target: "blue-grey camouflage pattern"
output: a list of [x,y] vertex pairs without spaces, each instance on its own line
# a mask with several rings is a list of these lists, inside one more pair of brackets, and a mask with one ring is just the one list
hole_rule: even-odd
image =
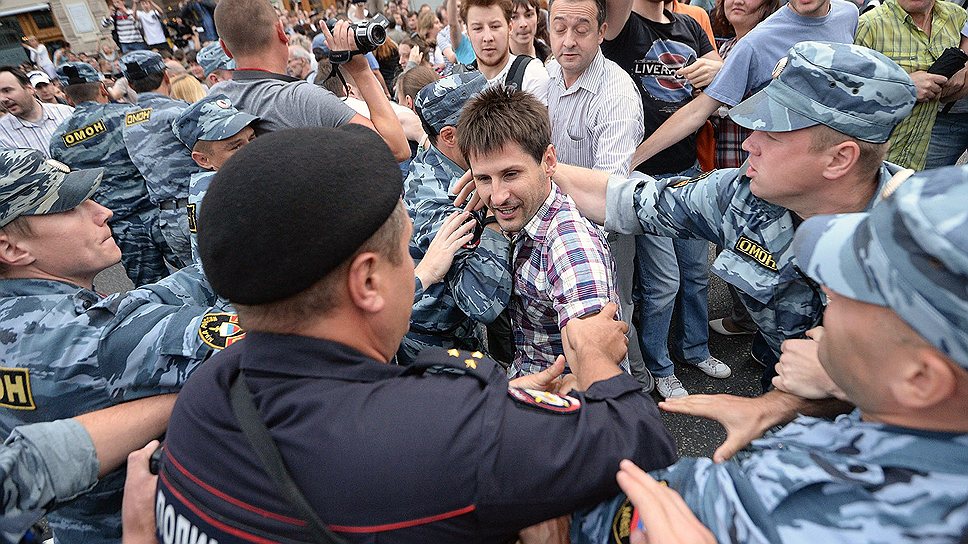
[[234,59],[229,58],[217,40],[203,47],[197,53],[196,60],[202,67],[206,78],[212,73],[217,70],[233,70],[237,67]]
[[192,175],[190,183],[188,202],[188,218],[190,235],[192,259],[192,263],[200,267],[202,266],[198,245],[198,219],[204,197],[216,172],[214,171],[204,171]]
[[169,274],[164,262],[167,244],[158,245],[158,209],[150,202],[144,178],[132,161],[125,146],[122,131],[127,115],[137,110],[135,106],[122,104],[84,102],[76,106],[73,115],[59,126],[51,137],[50,156],[74,169],[90,169],[103,167],[104,173],[99,189],[94,193],[94,200],[111,210],[114,214],[109,223],[115,239],[122,251],[122,261],[128,276],[136,286],[155,282]]
[[[483,351],[483,331],[480,325],[494,321],[506,307],[510,298],[512,283],[509,255],[509,241],[502,235],[490,229],[484,229],[479,245],[473,249],[462,248],[456,253],[453,264],[444,281],[423,289],[419,282],[410,322],[410,330],[403,340],[397,357],[404,365],[425,347],[433,346]],[[453,185],[463,174],[463,170],[431,145],[412,160],[405,184],[404,201],[415,227],[410,244],[410,253],[416,263],[421,260],[446,217],[459,209],[453,203],[454,198],[450,194]]]
[[0,544],[17,544],[34,523],[48,510],[66,502],[91,489],[96,484],[99,466],[93,442],[81,424],[71,419],[29,425],[16,428],[0,449],[0,494],[3,498],[0,519]]
[[780,62],[769,85],[730,110],[729,115],[734,122],[749,129],[774,132],[785,132],[822,124],[862,141],[881,143],[887,142],[893,129],[910,114],[915,104],[917,91],[909,75],[893,61],[879,52],[858,45],[807,41],[794,45]]
[[[141,397],[177,392],[195,368],[214,351],[202,337],[219,339],[220,330],[204,326],[209,316],[227,316],[226,303],[218,299],[198,267],[188,267],[155,284],[104,298],[93,291],[61,282],[36,279],[0,279],[0,370],[5,389],[0,400],[0,436],[7,436],[13,428],[25,424],[62,419]],[[118,542],[121,535],[120,504],[125,472],[121,469],[102,479],[94,490],[47,516],[60,542],[92,544]]]
[[122,56],[119,63],[124,77],[130,81],[144,78],[148,74],[165,72],[166,68],[163,57],[158,53],[148,50],[137,50],[128,53]]
[[[607,189],[605,229],[624,234],[652,234],[669,237],[710,240],[724,248],[713,263],[712,272],[737,289],[740,299],[763,334],[768,344],[778,356],[783,340],[803,337],[805,332],[819,323],[826,302],[819,288],[798,270],[792,246],[795,227],[794,214],[785,208],[767,202],[752,194],[744,169],[722,169],[692,179],[674,178],[659,180],[635,172],[629,180],[618,176],[610,176]],[[881,187],[901,168],[885,162],[879,173]],[[869,210],[879,199],[879,191],[868,205]]]
[[172,125],[172,130],[177,139],[191,152],[199,140],[206,141],[221,141],[236,135],[245,127],[260,119],[256,116],[239,111],[224,94],[212,94],[192,104],[181,112]]
[[794,250],[806,274],[845,297],[889,308],[927,341],[958,364],[968,368],[968,222],[968,167],[954,166],[924,172],[886,187],[883,202],[868,213],[813,217],[801,224],[794,242]]
[[70,210],[91,197],[99,186],[103,173],[103,169],[83,170],[70,172],[68,168],[53,160],[47,160],[43,153],[32,149],[0,149],[0,228],[21,216],[51,214]]
[[[185,102],[154,92],[147,92],[138,94],[138,107],[128,114],[123,131],[124,141],[132,161],[144,177],[150,201],[156,206],[164,202],[187,198],[189,182],[191,175],[202,170],[191,157],[191,153],[171,131],[172,124],[189,105]],[[183,206],[174,209],[158,211],[160,227],[169,247],[177,258],[176,267],[182,267],[191,262],[190,246],[186,212]]]
[[[81,83],[99,83],[104,79],[102,74],[89,64],[85,62],[74,61],[76,62],[68,62],[58,66],[56,72],[61,85],[65,87],[72,84]],[[71,78],[75,78],[74,82]]]
[[488,80],[478,71],[471,71],[453,75],[446,77],[426,86],[419,91],[414,104],[414,108],[419,117],[439,133],[445,126],[456,126],[464,104],[483,90]]
[[[968,434],[917,431],[861,420],[859,410],[832,421],[801,416],[776,433],[756,441],[733,459],[717,465],[707,458],[687,458],[651,475],[678,491],[699,520],[711,530],[719,543],[891,543],[914,542],[925,543],[960,542],[968,523]],[[598,544],[616,542],[611,536],[616,510],[625,498],[621,496],[574,516],[571,544]]]

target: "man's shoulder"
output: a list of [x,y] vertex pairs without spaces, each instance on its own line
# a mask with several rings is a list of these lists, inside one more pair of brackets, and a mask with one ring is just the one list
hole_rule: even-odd
[[49,103],[42,103],[42,108],[51,112],[55,112],[59,116],[63,117],[67,117],[71,115],[76,109],[68,105]]

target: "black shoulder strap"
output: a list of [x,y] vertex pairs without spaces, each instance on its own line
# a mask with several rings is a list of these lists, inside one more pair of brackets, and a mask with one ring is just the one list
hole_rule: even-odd
[[267,472],[279,486],[285,498],[307,522],[306,530],[317,544],[345,544],[344,540],[332,533],[321,520],[292,479],[277,447],[271,437],[255,406],[250,392],[244,382],[241,372],[233,381],[230,392],[233,412],[248,440],[260,458]]
[[238,81],[252,81],[257,80],[272,79],[288,83],[301,81],[300,79],[284,74],[280,74],[263,70],[245,69],[239,69],[232,71],[233,75],[232,79]]
[[506,86],[512,86],[518,90],[523,90],[523,81],[527,66],[535,58],[527,55],[519,55],[514,59],[504,82]]

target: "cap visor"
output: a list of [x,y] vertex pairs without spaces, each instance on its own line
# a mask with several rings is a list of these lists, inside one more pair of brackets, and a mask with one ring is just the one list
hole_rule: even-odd
[[216,134],[211,137],[203,138],[198,139],[202,141],[220,141],[234,136],[247,126],[259,120],[259,117],[243,112],[239,112],[232,117],[230,121],[219,130]]
[[57,190],[56,199],[52,201],[48,200],[25,212],[24,215],[54,214],[74,209],[84,201],[92,197],[99,186],[104,172],[103,168],[72,171],[66,174]]
[[876,242],[871,238],[869,213],[854,213],[850,214],[819,216],[808,219],[797,229],[793,244],[797,261],[805,273],[819,283],[844,296],[859,301],[882,306],[889,306],[877,286],[878,280],[862,259],[862,254],[869,254],[871,244]]
[[768,88],[764,88],[729,110],[729,116],[732,121],[741,126],[748,129],[769,132],[786,132],[814,126],[820,123],[791,110],[768,94]]

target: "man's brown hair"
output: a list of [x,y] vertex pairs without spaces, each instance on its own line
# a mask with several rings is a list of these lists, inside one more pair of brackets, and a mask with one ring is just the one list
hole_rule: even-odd
[[511,0],[462,0],[460,8],[460,16],[464,23],[467,24],[467,14],[470,7],[477,7],[488,8],[492,6],[499,6],[504,13],[506,22],[510,24],[514,9]]
[[234,303],[242,326],[248,330],[282,333],[298,332],[303,325],[322,315],[326,315],[339,305],[340,298],[344,296],[343,287],[350,263],[359,255],[366,252],[373,252],[385,258],[395,265],[399,265],[405,256],[401,250],[401,238],[404,234],[409,217],[401,200],[380,228],[364,242],[354,254],[307,289],[285,299],[261,305],[246,305]]
[[221,39],[232,55],[255,55],[265,50],[271,43],[275,36],[275,25],[278,19],[272,6],[267,0],[219,0],[215,10],[215,23]]
[[812,134],[810,152],[821,152],[849,140],[855,142],[859,148],[859,157],[856,165],[862,175],[873,175],[878,172],[887,155],[889,143],[870,143],[853,138],[825,125],[816,125]]
[[100,95],[100,91],[103,85],[102,83],[80,83],[66,86],[62,89],[72,105],[77,105],[84,102],[92,101],[96,101]]
[[530,93],[499,85],[485,90],[477,97],[468,102],[461,114],[458,126],[458,142],[461,153],[468,161],[471,154],[480,155],[497,151],[510,143],[516,143],[539,164],[551,142],[550,122],[547,109],[541,102]]

